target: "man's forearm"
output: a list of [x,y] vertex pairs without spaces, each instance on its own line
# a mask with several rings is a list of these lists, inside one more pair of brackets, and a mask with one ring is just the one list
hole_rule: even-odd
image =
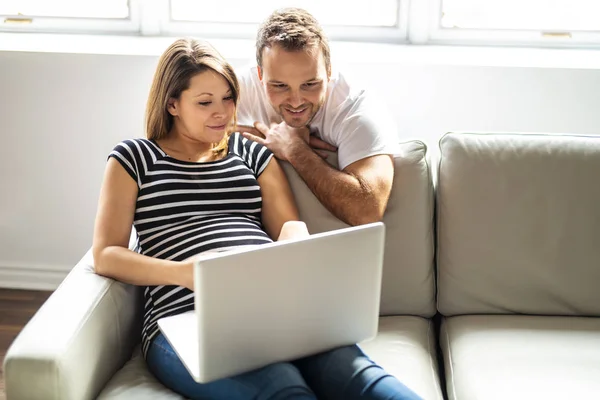
[[382,210],[372,189],[358,178],[345,172],[333,168],[318,155],[308,146],[300,146],[289,154],[288,160],[313,193],[326,208],[339,219],[351,225],[358,225],[378,221],[382,216]]

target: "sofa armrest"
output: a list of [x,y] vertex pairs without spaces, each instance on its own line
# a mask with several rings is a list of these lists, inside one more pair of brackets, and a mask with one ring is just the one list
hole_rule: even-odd
[[132,349],[139,340],[141,312],[141,292],[140,288],[94,274],[92,253],[91,249],[75,267],[19,334],[7,352],[4,365],[6,397],[11,400],[28,399],[42,399],[79,400],[95,398],[110,378],[131,356]]

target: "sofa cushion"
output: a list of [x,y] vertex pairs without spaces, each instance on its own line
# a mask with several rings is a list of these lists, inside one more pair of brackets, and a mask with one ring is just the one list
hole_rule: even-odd
[[[407,314],[428,317],[435,313],[433,256],[433,189],[429,166],[426,160],[426,147],[422,142],[413,141],[400,144],[400,152],[394,157],[395,174],[389,202],[383,221],[386,226],[386,237],[381,306],[380,311],[382,315]],[[306,222],[311,233],[317,233],[346,227],[348,226],[332,215],[311,192],[289,163],[282,162],[298,205],[301,219]],[[332,166],[337,166],[337,158],[335,153],[329,153],[327,160]]]
[[364,352],[373,360],[426,400],[443,400],[438,372],[437,363],[436,337],[433,321],[424,318],[407,316],[380,317],[378,335],[373,340],[359,344]]
[[[425,399],[438,400],[442,399],[437,369],[435,337],[431,321],[420,317],[400,316],[402,317],[380,317],[379,335],[373,340],[360,345],[367,355],[386,369],[390,373],[396,376],[405,384]],[[108,383],[98,398],[100,400],[158,399],[183,399],[178,395],[172,392],[157,381],[147,368],[144,360],[138,348],[129,362],[113,376],[112,380]]]
[[167,400],[185,399],[184,398],[162,385],[147,368],[139,346],[134,351],[132,357],[112,378],[99,395],[98,400],[116,400],[145,399],[152,400],[156,399]]
[[600,315],[600,194],[600,137],[557,135],[491,134],[448,134],[441,139],[437,197],[438,217],[438,309],[446,316],[461,314],[514,313],[552,315]]
[[461,316],[446,318],[442,324],[441,341],[445,361],[448,395],[451,400],[500,399],[548,399],[596,399],[600,392],[600,318],[489,315],[485,316]]

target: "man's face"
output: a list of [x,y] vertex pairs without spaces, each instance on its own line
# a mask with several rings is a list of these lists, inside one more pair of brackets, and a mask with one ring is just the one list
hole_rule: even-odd
[[287,51],[278,46],[263,49],[262,69],[259,66],[259,75],[270,103],[273,108],[289,126],[297,128],[307,126],[323,104],[325,100],[329,78],[321,50],[316,48],[312,51]]

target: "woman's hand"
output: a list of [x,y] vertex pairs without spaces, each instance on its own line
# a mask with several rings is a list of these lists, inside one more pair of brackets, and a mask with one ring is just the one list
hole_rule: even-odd
[[305,223],[301,221],[288,221],[283,224],[277,241],[293,239],[299,239],[305,237],[310,236],[307,227]]
[[194,263],[193,258],[183,261],[176,267],[175,276],[175,285],[182,286],[194,291]]
[[[272,158],[263,172],[257,179],[261,189],[262,199],[262,220],[263,226],[266,232],[272,240],[282,240],[294,237],[298,234],[307,234],[306,226],[300,221],[298,210],[290,187],[286,176],[276,158]],[[290,226],[284,230],[284,225],[290,222]]]
[[177,285],[185,287],[193,291],[194,289],[194,264],[196,260],[203,258],[212,253],[223,253],[222,251],[216,250],[209,250],[192,256],[180,262],[180,266],[176,272]]

